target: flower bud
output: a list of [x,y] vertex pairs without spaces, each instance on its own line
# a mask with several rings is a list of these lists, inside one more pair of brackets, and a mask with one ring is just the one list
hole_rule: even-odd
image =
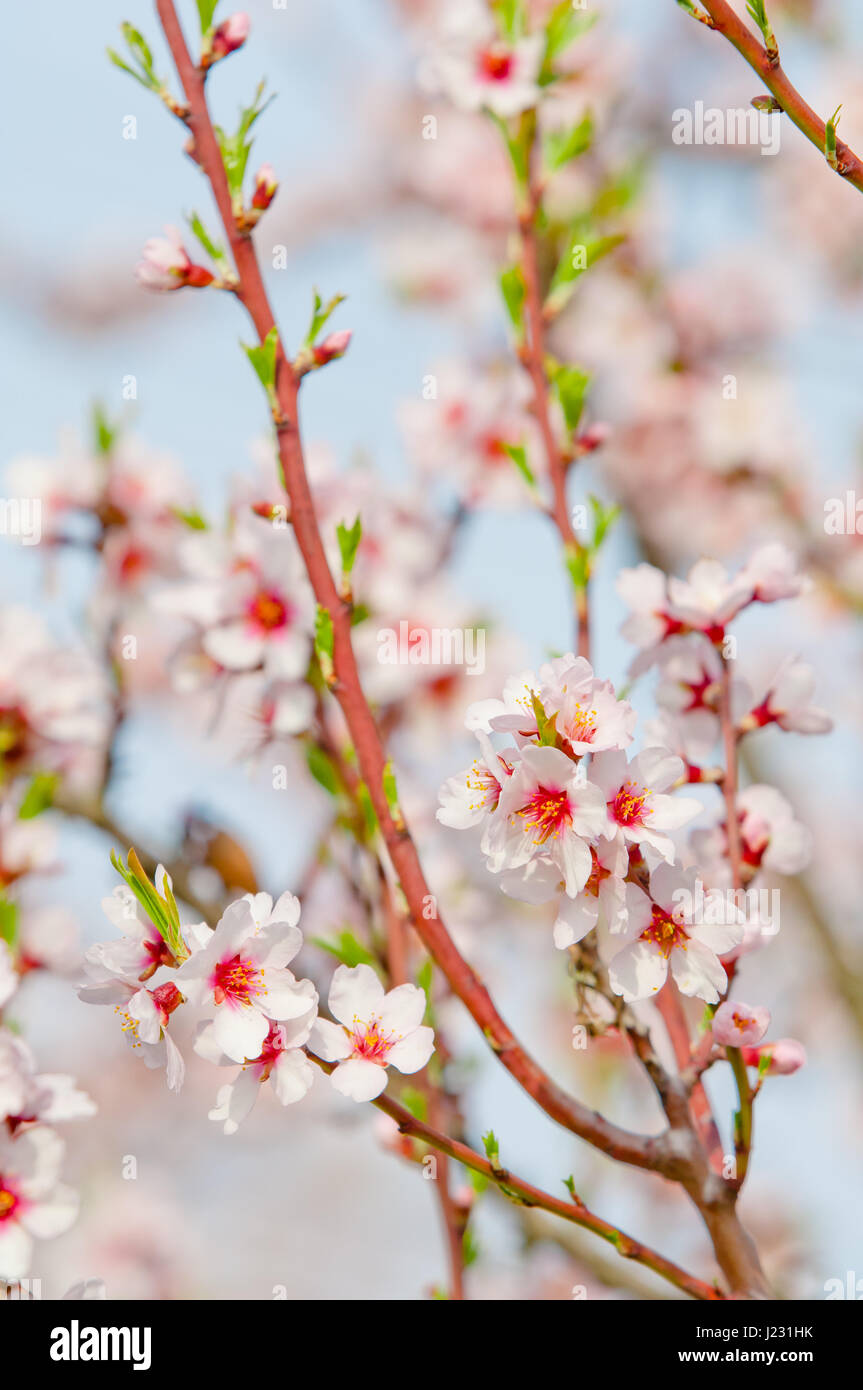
[[167,227],[165,236],[150,239],[145,245],[142,259],[136,268],[137,277],[142,286],[159,291],[176,290],[184,286],[205,287],[213,282],[214,276],[205,267],[194,264],[190,259],[183,245],[179,231],[173,227]]
[[712,1030],[715,1041],[720,1045],[735,1047],[751,1047],[760,1042],[769,1026],[770,1014],[766,1008],[759,1006],[750,1006],[741,1002],[728,1000],[718,1008],[713,1019]]
[[350,343],[352,336],[352,330],[343,330],[329,334],[320,344],[314,346],[313,355],[315,363],[319,366],[344,355]]
[[744,1060],[748,1066],[760,1066],[763,1058],[768,1057],[771,1061],[767,1072],[774,1075],[788,1075],[793,1073],[806,1063],[806,1051],[802,1044],[793,1039],[781,1039],[776,1042],[759,1047],[748,1047],[743,1050]]
[[255,186],[252,201],[253,208],[263,211],[267,209],[272,201],[278,188],[278,182],[273,167],[269,164],[264,164],[258,171],[255,177]]
[[227,56],[241,47],[247,39],[250,27],[249,16],[242,11],[230,16],[218,26],[212,36],[211,49],[212,61],[216,61]]

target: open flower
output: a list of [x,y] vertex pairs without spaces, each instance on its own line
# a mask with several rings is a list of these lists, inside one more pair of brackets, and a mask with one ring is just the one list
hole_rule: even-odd
[[291,893],[283,893],[274,906],[268,894],[246,895],[229,906],[208,939],[175,973],[176,985],[191,1003],[211,1011],[214,1041],[229,1058],[240,1063],[259,1057],[270,1029],[270,1022],[300,1018],[317,1002],[317,994],[310,980],[297,980],[287,966],[301,947],[302,935],[298,926],[301,905]]
[[595,679],[593,669],[585,659],[569,654],[542,666],[539,671],[539,699],[546,714],[554,717],[555,729],[574,754],[594,753],[610,749],[623,749],[631,743],[637,716],[629,702],[617,698],[612,683]]
[[496,752],[486,734],[478,730],[477,735],[482,753],[463,774],[447,779],[439,793],[440,806],[435,817],[442,824],[459,830],[482,824],[497,808],[504,783],[512,775],[514,763]]
[[434,1051],[434,1032],[422,1023],[426,1007],[426,996],[422,989],[407,984],[398,986],[386,993],[376,974],[368,965],[361,964],[353,968],[342,965],[335,971],[329,994],[329,1007],[337,1023],[318,1018],[313,1027],[309,1045],[312,1051],[324,1060],[339,1063],[331,1076],[335,1089],[357,1101],[372,1100],[384,1090],[387,1081],[386,1068],[392,1065],[407,1075],[422,1070]]
[[5,940],[0,937],[0,1009],[4,1006],[16,991],[19,983],[19,976],[14,964],[10,950]]
[[607,824],[601,833],[610,838],[619,834],[629,843],[652,849],[670,864],[674,857],[674,844],[665,831],[678,829],[702,810],[701,803],[694,799],[663,794],[685,774],[683,761],[663,748],[647,747],[629,763],[622,751],[610,751],[598,754],[591,764],[591,779],[602,791],[607,809]]
[[554,944],[560,950],[580,942],[597,925],[601,914],[610,933],[620,932],[626,924],[626,886],[624,878],[629,862],[624,842],[617,838],[611,840],[600,839],[595,846],[589,846],[591,869],[584,887],[574,899],[567,895],[560,871],[551,860],[535,858],[522,868],[507,871],[502,875],[501,889],[509,897],[529,903],[542,903],[557,898],[557,913],[553,928]]
[[139,283],[147,288],[159,291],[175,290],[185,286],[203,287],[212,283],[215,277],[207,269],[192,262],[184,246],[180,232],[176,227],[170,226],[165,228],[166,236],[152,238],[145,244],[142,259],[136,268],[136,273]]
[[752,728],[774,722],[787,731],[809,734],[829,733],[833,727],[833,720],[825,711],[811,704],[816,682],[815,669],[792,655],[780,665],[762,704],[744,719],[743,728]]
[[762,1006],[751,1006],[739,1001],[728,1000],[719,1006],[713,1018],[712,1031],[715,1041],[721,1045],[735,1047],[751,1046],[760,1042],[766,1032],[770,1022],[770,1011]]
[[592,863],[588,841],[604,833],[606,821],[603,792],[586,780],[582,769],[560,750],[549,746],[525,745],[520,760],[501,794],[498,810],[489,823],[483,842],[483,850],[488,855],[492,871],[518,868],[540,854],[556,866],[569,896],[574,897],[583,889],[590,875]]
[[698,997],[715,1004],[727,986],[727,976],[718,956],[738,945],[743,937],[742,917],[734,908],[725,923],[700,922],[698,882],[694,871],[682,871],[663,864],[650,877],[650,896],[634,883],[627,883],[627,922],[619,936],[605,935],[603,946],[612,989],[628,1003],[654,996],[665,985],[669,968],[681,992],[686,995]]
[[38,1074],[32,1053],[23,1040],[5,1029],[0,1029],[0,1120],[5,1120],[11,1132],[26,1124],[55,1124],[74,1119],[89,1117],[96,1113],[96,1106],[86,1093],[77,1089],[73,1077],[67,1074],[51,1073]]
[[457,28],[453,25],[442,43],[428,55],[420,70],[420,82],[428,89],[444,92],[461,110],[474,111],[486,108],[505,118],[515,115],[536,105],[540,96],[538,78],[545,42],[543,34],[529,35],[515,42],[504,40],[487,16],[467,14]]
[[34,1239],[49,1239],[62,1234],[72,1225],[78,1210],[77,1194],[58,1182],[64,1151],[63,1142],[51,1129],[40,1126],[22,1131],[13,1138],[0,1132],[0,1280],[15,1281],[26,1275],[30,1265]]
[[[305,1014],[281,1023],[271,1023],[259,1056],[245,1064],[232,1082],[226,1084],[219,1089],[215,1108],[208,1113],[210,1119],[223,1125],[225,1135],[234,1134],[254,1106],[263,1083],[270,1081],[279,1102],[285,1106],[301,1100],[307,1093],[313,1082],[315,1070],[302,1049],[308,1040],[317,1012],[316,997]],[[194,1049],[202,1056],[220,1066],[232,1065],[234,1061],[223,1054],[215,1041],[213,1023],[207,1023],[199,1030]]]

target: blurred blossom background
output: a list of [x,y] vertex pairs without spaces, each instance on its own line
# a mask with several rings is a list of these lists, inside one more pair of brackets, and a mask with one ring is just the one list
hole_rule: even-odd
[[[618,569],[646,558],[678,574],[704,553],[740,565],[759,541],[784,539],[815,581],[805,599],[749,611],[739,624],[739,660],[754,688],[791,652],[817,668],[817,700],[835,719],[834,733],[814,741],[767,730],[743,776],[777,785],[815,836],[811,866],[781,884],[781,933],[768,949],[745,957],[742,994],[771,1008],[774,1036],[801,1039],[808,1066],[766,1085],[758,1101],[753,1166],[740,1208],[782,1297],[823,1299],[825,1282],[863,1268],[860,1221],[863,946],[859,930],[860,624],[863,606],[862,539],[824,532],[825,503],[861,487],[863,203],[787,122],[775,157],[748,147],[673,144],[675,109],[748,106],[759,84],[734,51],[672,4],[595,0],[600,22],[581,42],[565,99],[573,115],[590,108],[597,126],[594,148],[563,191],[577,199],[582,181],[611,190],[628,241],[585,277],[554,330],[556,351],[593,373],[588,422],[608,426],[608,442],[580,464],[573,502],[591,492],[625,509],[602,553],[592,597],[596,673],[623,687],[632,651],[617,632],[626,613],[613,585]],[[438,6],[406,0],[247,0],[253,36],[209,84],[216,118],[228,126],[264,72],[277,99],[257,124],[253,165],[272,163],[281,188],[255,238],[286,342],[302,340],[314,290],[348,296],[332,326],[354,331],[349,354],[303,386],[303,418],[314,473],[338,501],[341,478],[392,551],[442,537],[457,501],[471,508],[456,529],[446,575],[411,573],[410,609],[446,626],[483,620],[487,671],[445,697],[425,686],[394,736],[403,801],[441,905],[507,1019],[559,1081],[627,1127],[659,1128],[659,1109],[613,1043],[573,1052],[566,956],[551,949],[548,913],[501,899],[463,837],[434,824],[438,784],[470,759],[462,714],[470,700],[498,694],[505,676],[568,648],[572,618],[556,539],[510,473],[444,449],[424,421],[423,379],[431,372],[465,392],[499,379],[498,419],[514,405],[507,324],[497,285],[513,223],[508,174],[492,125],[456,111],[417,84]],[[0,237],[0,319],[3,497],[58,457],[70,471],[91,448],[95,403],[140,449],[144,474],[175,466],[194,508],[214,520],[270,466],[260,388],[237,343],[250,332],[226,295],[146,296],[132,274],[145,240],[194,211],[214,222],[208,191],[167,111],[105,59],[123,18],[148,35],[159,71],[174,74],[148,2],[92,0],[68,24],[58,5],[13,7],[0,63],[14,133],[6,142],[7,211]],[[15,1000],[14,1018],[46,1071],[71,1071],[99,1105],[96,1117],[66,1128],[68,1180],[81,1192],[81,1215],[69,1234],[38,1246],[32,1272],[52,1298],[82,1278],[101,1277],[115,1298],[422,1298],[447,1279],[438,1215],[422,1170],[387,1153],[379,1116],[317,1082],[303,1105],[283,1110],[268,1093],[232,1138],[206,1118],[220,1078],[190,1051],[182,1096],[136,1062],[105,1015],[78,1002],[72,965],[65,972],[31,971]],[[198,822],[219,829],[245,846],[262,889],[298,891],[329,813],[327,796],[288,751],[288,792],[272,790],[272,757],[249,758],[242,703],[217,738],[206,698],[173,694],[164,676],[174,628],[136,592],[111,620],[142,637],[113,767],[109,810],[130,841],[168,859]],[[513,1169],[554,1193],[568,1173],[594,1210],[699,1272],[712,1269],[710,1251],[684,1198],[652,1176],[620,1168],[548,1122],[494,1061],[463,1009],[443,1005],[472,1141],[492,1126]],[[574,1284],[601,1298],[678,1296],[589,1237],[484,1196],[474,1218],[480,1254],[467,1275],[472,1296],[498,1299],[569,1298]],[[785,67],[816,111],[842,110],[840,133],[855,149],[863,145],[863,12],[829,0],[771,2]],[[8,540],[0,548],[3,601],[39,611],[58,640],[103,641],[111,598],[94,599],[95,558],[85,545],[23,547]],[[52,908],[86,945],[107,935],[99,901],[113,889],[112,835],[56,811],[56,862],[20,889],[23,917]],[[332,937],[352,922],[345,890],[325,872],[303,906],[306,935]],[[724,1075],[707,1086],[726,1125],[735,1104]],[[629,693],[642,719],[656,712],[650,675]],[[437,139],[421,137],[426,115],[437,115]],[[717,802],[704,788],[705,825]]]

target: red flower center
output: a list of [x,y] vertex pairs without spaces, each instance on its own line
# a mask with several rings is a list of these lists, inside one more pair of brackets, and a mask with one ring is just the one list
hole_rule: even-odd
[[212,982],[216,1003],[221,1005],[224,1001],[249,1007],[255,997],[265,992],[262,972],[253,960],[244,960],[239,954],[217,964]]
[[289,605],[274,591],[260,590],[248,606],[248,616],[256,626],[266,632],[273,632],[287,626],[291,616]]
[[657,905],[653,903],[651,923],[642,931],[640,939],[651,942],[657,946],[666,958],[670,955],[671,950],[679,946],[685,947],[688,940],[686,929],[671,916]]
[[519,809],[518,814],[523,817],[526,824],[532,826],[536,832],[534,838],[536,843],[544,843],[572,825],[572,812],[568,793],[564,790],[559,790],[540,786],[532,793],[523,807]]
[[513,53],[502,45],[495,45],[480,52],[479,61],[480,74],[488,81],[505,81],[510,77],[514,63]]
[[353,1029],[349,1034],[353,1049],[352,1057],[386,1066],[386,1058],[397,1039],[382,1031],[380,1020],[374,1016],[365,1024],[356,1016],[353,1021]]
[[650,814],[649,810],[645,812],[645,802],[648,794],[646,790],[628,781],[618,791],[614,799],[609,805],[611,815],[617,824],[628,827],[643,821],[644,816]]

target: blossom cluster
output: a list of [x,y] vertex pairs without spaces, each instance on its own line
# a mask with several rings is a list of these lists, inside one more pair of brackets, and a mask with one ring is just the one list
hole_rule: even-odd
[[[686,784],[718,780],[707,761],[720,737],[721,689],[729,662],[725,653],[727,625],[748,606],[797,596],[806,585],[782,545],[764,546],[735,576],[711,560],[698,563],[684,582],[646,565],[621,573],[617,588],[630,610],[622,631],[640,650],[632,666],[635,674],[658,665],[660,718],[648,729],[641,752],[630,755],[637,717],[632,706],[582,658],[568,654],[508,680],[501,699],[476,703],[467,710],[466,725],[478,739],[479,755],[464,773],[445,782],[440,794],[439,822],[457,829],[479,827],[481,852],[504,893],[530,903],[555,902],[554,941],[562,950],[580,942],[594,929],[611,990],[629,1003],[657,995],[670,971],[682,993],[716,1004],[727,985],[724,961],[762,941],[763,921],[748,922],[738,902],[718,914],[703,911],[704,890],[732,885],[727,824],[693,831],[686,861],[672,836],[702,813],[702,802],[680,792]],[[762,869],[795,874],[806,863],[811,838],[778,790],[755,784],[744,789],[736,800],[744,883]],[[742,682],[734,694],[736,737],[769,723],[806,733],[826,732],[830,718],[809,703],[815,674],[797,661],[785,664],[757,702]],[[511,745],[495,747],[495,736],[510,736]]]
[[196,1014],[193,1051],[217,1067],[240,1067],[234,1079],[220,1087],[211,1117],[232,1134],[254,1106],[261,1085],[268,1081],[283,1106],[302,1100],[312,1086],[315,1070],[307,1052],[335,1065],[331,1076],[335,1090],[358,1101],[375,1099],[386,1086],[389,1065],[406,1074],[422,1070],[433,1052],[433,1030],[423,1024],[427,997],[419,987],[405,983],[386,993],[376,973],[367,964],[337,967],[329,990],[329,1008],[336,1022],[318,1016],[319,992],[309,979],[297,978],[289,967],[302,946],[299,900],[287,891],[274,902],[267,893],[247,894],[228,905],[214,930],[203,922],[179,927],[170,878],[160,865],[153,886],[137,867],[102,905],[121,937],[89,948],[85,956],[85,977],[78,994],[85,1003],[113,1006],[130,1046],[149,1068],[165,1068],[169,1090],[181,1090],[186,1064],[172,1031],[176,1012],[188,1004]]

